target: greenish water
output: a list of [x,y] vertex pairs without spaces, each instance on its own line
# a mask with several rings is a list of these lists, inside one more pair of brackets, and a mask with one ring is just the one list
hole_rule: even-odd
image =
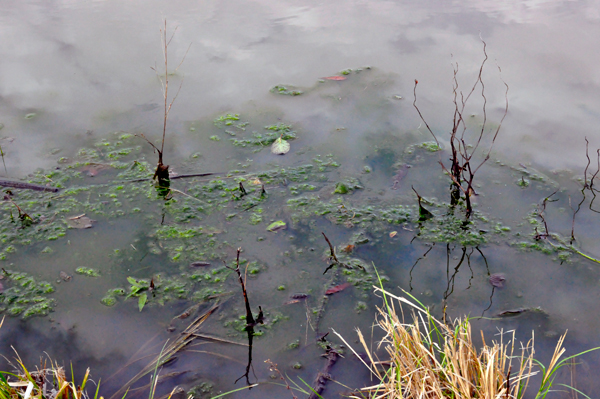
[[[28,25],[5,24],[1,50],[7,57],[0,94],[3,147],[8,177],[62,189],[57,193],[12,189],[0,206],[1,312],[7,317],[0,333],[0,354],[11,357],[11,345],[27,360],[35,363],[43,353],[79,371],[91,366],[94,379],[102,378],[105,398],[115,392],[192,319],[177,319],[194,305],[194,313],[218,303],[220,309],[203,324],[203,333],[240,343],[247,342],[244,326],[245,307],[234,267],[238,247],[252,311],[263,309],[266,323],[256,327],[249,380],[262,385],[233,395],[240,397],[280,397],[286,394],[264,362],[270,358],[291,380],[312,382],[324,363],[314,339],[333,328],[355,344],[355,327],[369,332],[380,299],[372,295],[377,271],[390,291],[409,291],[441,317],[444,306],[450,319],[470,315],[487,336],[514,329],[524,342],[535,332],[538,358],[547,362],[559,335],[569,329],[566,346],[569,354],[597,346],[599,265],[581,254],[597,259],[598,217],[589,189],[573,224],[573,214],[581,200],[586,162],[584,136],[588,136],[592,160],[586,179],[597,170],[593,81],[593,56],[582,49],[591,43],[580,37],[580,49],[567,46],[548,25],[572,27],[587,8],[560,3],[488,9],[476,2],[461,6],[412,5],[375,2],[348,7],[305,4],[297,7],[258,3],[182,5],[165,13],[170,26],[179,26],[169,54],[178,59],[192,46],[178,74],[171,76],[171,89],[183,86],[170,114],[164,157],[176,174],[214,174],[173,180],[166,199],[151,181],[157,157],[140,134],[159,144],[162,125],[160,84],[149,67],[159,58],[160,7],[156,4],[138,10],[133,3],[96,2],[85,6],[28,4],[5,9],[7,15],[28,15]],[[485,150],[502,117],[505,98],[501,78],[509,84],[509,111],[490,157],[475,176],[474,215],[466,226],[462,209],[449,210],[450,182],[438,162],[449,164],[448,133],[452,123],[452,60],[459,62],[461,87],[470,87],[483,57],[477,31],[481,28],[491,57],[485,72],[487,107]],[[201,398],[244,386],[248,347],[205,341],[163,370],[176,374],[159,388],[165,394],[177,385]],[[331,371],[334,378],[352,389],[371,384],[366,369],[348,350]],[[598,354],[591,354],[577,368],[577,388],[587,392],[597,391]],[[484,117],[479,96],[467,111],[466,140],[472,144]],[[419,78],[419,107],[440,141],[440,152],[412,106],[414,78]],[[287,155],[273,155],[269,146],[280,136],[291,145]],[[322,233],[329,238],[342,264],[327,271],[330,252]],[[414,187],[434,217],[421,222]],[[556,191],[543,212],[551,238],[540,237],[547,229],[540,215],[544,199]],[[504,274],[504,288],[494,288],[488,280],[495,273]],[[537,43],[525,55],[518,33]],[[349,389],[330,382],[326,397]],[[503,311],[529,309],[516,317],[500,317]],[[587,12],[586,28],[597,29],[597,20]],[[534,77],[523,65],[543,66]],[[324,297],[332,286],[346,289]],[[546,48],[546,41],[558,42],[558,49]],[[31,217],[20,221],[18,207]],[[567,369],[559,378],[571,381]],[[339,20],[325,18],[335,11]]]

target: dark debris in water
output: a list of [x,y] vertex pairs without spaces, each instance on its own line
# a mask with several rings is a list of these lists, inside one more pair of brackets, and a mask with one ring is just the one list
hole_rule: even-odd
[[496,273],[494,274],[493,274],[489,277],[489,281],[491,285],[497,288],[503,288],[505,283],[506,279],[505,275],[501,273]]

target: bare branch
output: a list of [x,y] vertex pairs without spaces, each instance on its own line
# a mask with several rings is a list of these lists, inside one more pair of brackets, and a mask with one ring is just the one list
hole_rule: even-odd
[[439,148],[440,146],[438,139],[429,126],[426,120],[425,120],[416,104],[417,98],[416,93],[416,89],[418,84],[418,80],[415,79],[415,83],[413,93],[414,91],[414,98],[413,105],[417,111],[421,119],[433,137]]

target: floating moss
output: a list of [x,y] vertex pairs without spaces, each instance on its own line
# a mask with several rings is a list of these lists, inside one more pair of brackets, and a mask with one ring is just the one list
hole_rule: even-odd
[[247,146],[259,146],[263,147],[269,146],[276,140],[280,138],[284,140],[291,140],[297,137],[295,132],[291,130],[291,126],[284,124],[278,124],[276,125],[266,126],[264,132],[253,132],[251,138],[237,139],[233,138],[229,140],[236,146],[246,147]]
[[287,349],[289,350],[298,349],[300,346],[300,341],[299,339],[295,339],[297,340],[291,342],[287,345]]
[[55,308],[55,300],[46,296],[54,292],[54,288],[50,283],[43,281],[37,282],[31,275],[24,273],[7,270],[2,273],[4,273],[4,284],[6,289],[0,294],[0,313],[5,312],[12,316],[22,315],[23,319],[34,316],[45,316]]
[[297,89],[293,86],[292,86],[277,85],[270,89],[271,94],[272,93],[279,94],[281,95],[298,96],[303,94],[303,91]]
[[76,274],[77,273],[88,277],[98,277],[100,276],[100,272],[96,269],[85,267],[79,267],[75,269]]
[[339,182],[338,184],[337,182],[334,192],[336,194],[346,194],[350,192],[350,190],[346,184]]
[[352,191],[364,188],[358,179],[351,177],[347,177],[343,181],[336,183],[334,194],[347,194]]
[[517,180],[516,184],[521,187],[524,188],[528,187],[530,184],[530,183],[529,179],[526,179],[522,177],[521,179]]
[[428,142],[423,142],[419,144],[418,143],[418,147],[426,150],[430,152],[436,152],[441,150],[440,146],[434,141],[426,141]]
[[101,299],[101,303],[106,306],[110,307],[114,306],[117,302],[117,300],[114,296],[108,295]]

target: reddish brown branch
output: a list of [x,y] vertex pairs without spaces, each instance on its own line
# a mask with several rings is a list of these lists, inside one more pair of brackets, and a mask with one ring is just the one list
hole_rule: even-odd
[[[467,219],[472,213],[472,205],[470,196],[475,193],[474,186],[475,175],[483,164],[489,160],[491,152],[504,120],[508,112],[508,94],[509,86],[501,79],[506,88],[504,113],[497,128],[493,134],[489,147],[485,153],[483,160],[476,166],[472,164],[473,156],[478,150],[486,134],[487,114],[487,105],[488,101],[485,91],[486,87],[482,76],[488,57],[485,40],[481,39],[484,57],[482,61],[474,84],[466,95],[461,91],[458,79],[459,63],[453,63],[453,88],[452,86],[454,110],[449,142],[451,155],[451,168],[446,167],[440,156],[439,162],[443,171],[447,173],[452,180],[451,201],[451,207],[458,204],[462,193],[465,203]],[[465,136],[467,128],[464,118],[465,109],[472,95],[480,84],[481,88],[483,123],[476,137],[475,142],[471,147],[467,142]],[[439,141],[426,121],[416,103],[417,98],[416,94],[417,80],[415,80],[413,105],[425,125],[439,146]]]

